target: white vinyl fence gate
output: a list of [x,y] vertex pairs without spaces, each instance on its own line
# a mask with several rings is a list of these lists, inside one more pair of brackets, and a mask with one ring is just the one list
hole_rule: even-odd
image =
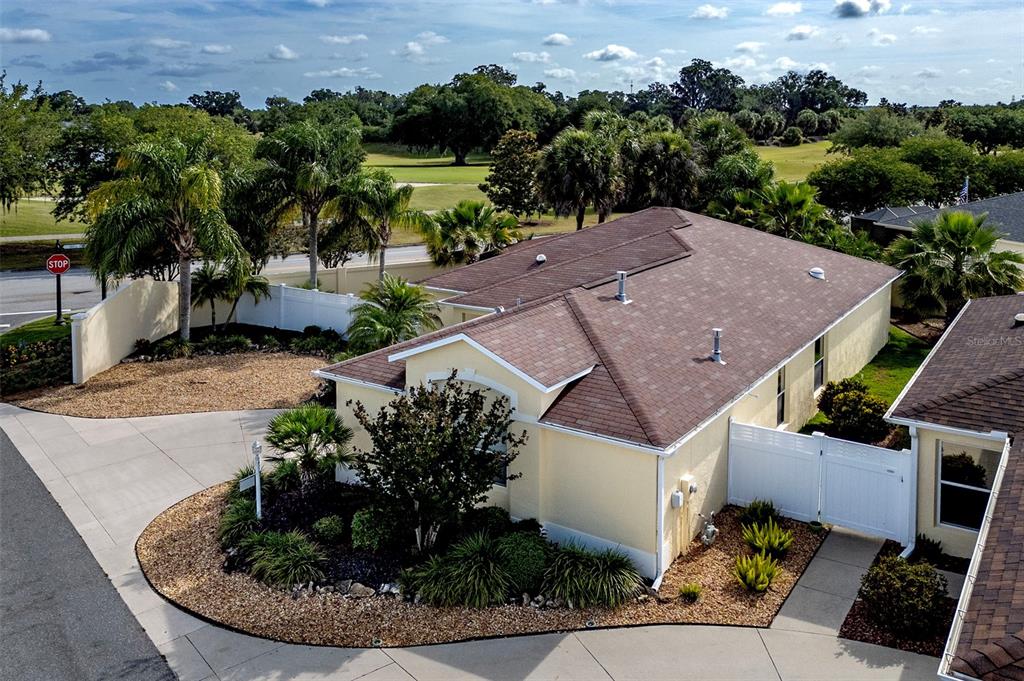
[[909,450],[897,451],[829,437],[822,434],[807,435],[733,422],[730,426],[728,492],[729,503],[746,505],[756,498],[771,500],[782,515],[804,521],[818,520],[908,544],[913,538],[916,503],[916,462]]

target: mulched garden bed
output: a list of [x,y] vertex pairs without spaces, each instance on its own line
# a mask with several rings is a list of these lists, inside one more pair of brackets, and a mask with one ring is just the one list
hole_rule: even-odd
[[[768,626],[823,540],[826,533],[814,534],[807,525],[783,519],[783,526],[794,530],[795,538],[779,576],[765,595],[751,595],[741,588],[731,573],[736,554],[749,550],[741,538],[737,508],[727,508],[715,518],[720,531],[718,542],[708,549],[695,542],[689,554],[676,560],[666,575],[658,599],[645,595],[618,609],[537,608],[516,604],[477,609],[461,607],[442,608],[415,604],[392,595],[358,597],[329,592],[303,592],[297,598],[289,591],[270,588],[241,572],[224,572],[225,555],[215,536],[230,482],[203,491],[166,510],[145,529],[135,546],[141,567],[152,587],[169,600],[203,618],[255,635],[292,643],[361,647],[422,645],[488,637],[626,625],[692,623]],[[689,604],[676,597],[680,584],[698,581],[704,590],[698,603]]]
[[839,632],[839,637],[852,640],[875,644],[905,651],[938,657],[942,656],[955,611],[957,600],[947,598],[948,612],[945,619],[934,637],[921,640],[906,639],[900,638],[885,630],[877,627],[868,619],[865,603],[859,599],[855,601]]
[[93,377],[84,385],[67,385],[23,392],[4,398],[11,403],[28,409],[70,416],[100,418],[151,416],[167,414],[292,407],[310,398],[320,383],[310,372],[323,366],[326,360],[319,357],[280,352],[199,356],[185,359],[119,364]]

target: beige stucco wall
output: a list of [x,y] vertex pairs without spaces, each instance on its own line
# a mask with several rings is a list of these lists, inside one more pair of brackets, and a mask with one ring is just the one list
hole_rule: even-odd
[[178,330],[178,282],[154,281],[150,279],[140,279],[133,281],[102,302],[82,313],[72,317],[73,383],[83,383],[94,375],[115,365],[134,351],[136,339],[156,340]]
[[[339,293],[360,293],[366,285],[377,280],[379,271],[378,264],[369,265],[347,265],[341,268],[319,269],[318,276],[323,291]],[[386,263],[386,272],[395,276],[399,276],[411,281],[416,281],[440,273],[446,269],[435,266],[432,261],[427,260]],[[283,283],[293,286],[301,286],[308,281],[308,269],[283,272],[268,272],[267,277],[273,283]]]
[[954,556],[969,557],[973,552],[978,536],[976,531],[945,525],[939,525],[937,504],[938,486],[938,441],[996,451],[1002,451],[1003,444],[992,440],[957,434],[943,433],[923,428],[918,428],[918,439],[917,532],[942,543],[944,552]]

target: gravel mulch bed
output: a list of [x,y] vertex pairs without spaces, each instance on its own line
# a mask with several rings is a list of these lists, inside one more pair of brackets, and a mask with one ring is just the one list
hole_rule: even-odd
[[167,414],[291,407],[309,398],[319,383],[309,372],[324,365],[324,358],[283,353],[245,353],[196,357],[163,361],[119,364],[95,376],[83,385],[39,389],[12,395],[7,401],[28,409],[70,416],[97,418],[151,416]]
[[855,601],[839,632],[839,637],[852,640],[875,644],[905,651],[938,657],[942,655],[946,642],[946,638],[951,626],[956,606],[956,599],[947,599],[948,612],[936,635],[928,639],[916,640],[900,638],[885,630],[877,627],[868,619],[865,603],[859,599]]
[[[141,568],[154,588],[171,601],[199,616],[254,635],[293,643],[358,647],[422,645],[496,636],[640,624],[701,623],[768,626],[826,535],[815,535],[804,525],[784,520],[797,534],[781,576],[764,596],[747,595],[730,573],[736,553],[747,550],[740,536],[736,509],[727,509],[715,519],[720,531],[719,540],[710,550],[696,544],[689,555],[677,560],[667,574],[661,590],[665,601],[644,598],[618,609],[540,609],[513,604],[483,609],[441,608],[414,604],[393,596],[355,597],[332,593],[306,594],[294,600],[289,592],[267,587],[240,572],[226,573],[222,568],[225,557],[216,540],[216,529],[228,488],[227,483],[203,491],[166,510],[145,529],[135,545]],[[676,597],[680,583],[700,581],[704,590],[699,602],[689,605]]]

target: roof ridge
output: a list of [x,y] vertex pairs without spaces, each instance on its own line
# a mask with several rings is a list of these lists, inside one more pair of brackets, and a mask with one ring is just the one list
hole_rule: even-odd
[[[623,241],[592,252],[581,254],[558,263],[559,267],[600,255],[619,248],[662,235],[666,233],[671,233],[683,227],[689,226],[685,224],[680,224]],[[500,288],[507,288],[509,284],[537,274],[539,270],[526,272],[511,278],[469,291],[462,292],[449,298],[444,299],[444,303],[455,301],[464,296],[477,295],[481,293]],[[583,287],[597,280],[605,278],[607,274],[590,281],[577,285]],[[692,250],[687,244],[681,241],[680,246]],[[571,236],[580,232],[571,232],[564,236]],[[655,263],[668,264],[661,261],[651,261]],[[569,290],[578,287],[573,285]],[[667,258],[662,260],[667,261]],[[558,295],[563,292],[554,295]]]
[[906,415],[913,415],[935,407],[954,403],[956,401],[1010,381],[1024,377],[1024,367],[999,372],[974,381],[964,386],[917,403],[902,410]]
[[648,442],[653,445],[658,445],[665,440],[655,423],[644,411],[637,396],[622,376],[617,364],[612,358],[596,330],[570,291],[564,294],[567,303],[587,337],[616,387],[638,424]]

